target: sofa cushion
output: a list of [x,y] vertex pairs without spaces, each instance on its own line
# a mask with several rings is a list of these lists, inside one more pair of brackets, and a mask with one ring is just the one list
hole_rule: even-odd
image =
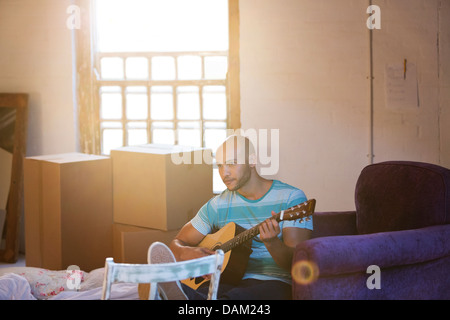
[[405,161],[390,161],[367,166],[362,171],[357,181],[355,193],[356,216],[357,230],[359,234],[363,234],[386,231],[394,231],[412,229],[435,225],[450,223],[450,170],[433,164]]

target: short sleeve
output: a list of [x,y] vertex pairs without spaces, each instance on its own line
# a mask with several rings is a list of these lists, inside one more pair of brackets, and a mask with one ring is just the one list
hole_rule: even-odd
[[[295,189],[291,194],[288,200],[287,207],[288,208],[289,208],[307,201],[307,198],[305,194],[302,190],[298,189]],[[306,229],[313,230],[313,224],[312,215],[308,221],[305,220],[307,219],[300,220],[283,221],[283,228],[290,227],[304,228]]]
[[205,235],[209,234],[212,230],[213,226],[210,222],[208,210],[212,210],[211,209],[210,201],[205,204],[202,207],[194,217],[190,221],[193,227],[198,231],[204,235]]

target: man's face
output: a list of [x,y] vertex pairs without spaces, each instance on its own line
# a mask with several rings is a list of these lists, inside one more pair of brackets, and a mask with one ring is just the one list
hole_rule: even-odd
[[224,144],[216,153],[216,160],[220,175],[222,180],[226,186],[228,190],[232,191],[236,191],[243,187],[247,183],[250,178],[251,174],[251,168],[248,163],[248,159],[245,159],[245,154],[240,153],[240,150],[237,150],[236,146],[227,148]]

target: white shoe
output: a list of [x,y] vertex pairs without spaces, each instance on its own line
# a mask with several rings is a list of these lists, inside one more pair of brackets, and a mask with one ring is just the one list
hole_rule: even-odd
[[[159,242],[155,242],[149,247],[148,258],[148,263],[152,264],[165,263],[170,263],[177,262],[171,250],[163,243]],[[162,282],[158,283],[158,289],[159,293],[164,300],[187,300],[188,298],[182,289],[181,285],[179,281],[172,281],[170,282]]]

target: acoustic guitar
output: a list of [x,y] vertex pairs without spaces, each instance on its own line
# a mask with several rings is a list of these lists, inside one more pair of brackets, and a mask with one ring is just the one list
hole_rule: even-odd
[[[251,253],[251,242],[252,238],[258,235],[261,223],[247,230],[238,225],[233,222],[230,222],[216,232],[208,235],[197,245],[213,250],[221,249],[225,252],[221,277],[221,282],[236,285],[242,278],[245,272],[248,262],[248,258]],[[314,212],[316,201],[315,199],[311,199],[285,210],[283,210],[272,217],[278,222],[285,220],[310,220],[310,217]],[[201,277],[182,280],[183,283],[196,290],[209,280]]]

